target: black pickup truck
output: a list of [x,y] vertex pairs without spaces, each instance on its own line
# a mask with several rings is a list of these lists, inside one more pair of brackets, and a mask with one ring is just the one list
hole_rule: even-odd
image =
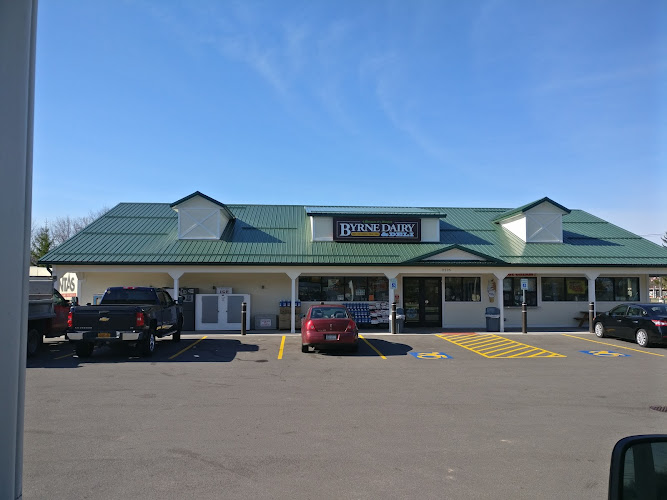
[[156,346],[156,338],[171,335],[174,342],[180,341],[181,330],[183,322],[182,307],[175,302],[166,290],[150,287],[109,287],[104,294],[99,305],[73,306],[69,311],[67,335],[70,341],[76,342],[76,354],[81,358],[91,356],[96,345],[126,342],[137,346],[144,357],[152,355]]

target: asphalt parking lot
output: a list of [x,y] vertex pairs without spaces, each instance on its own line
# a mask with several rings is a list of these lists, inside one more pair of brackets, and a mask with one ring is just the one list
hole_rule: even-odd
[[27,363],[23,498],[144,498],[153,499],[208,498],[475,498],[606,498],[610,452],[617,439],[630,434],[667,433],[667,414],[650,408],[667,405],[667,348],[642,349],[635,344],[579,332],[532,334],[447,333],[422,335],[363,335],[358,353],[321,352],[301,353],[299,334],[185,335],[180,343],[162,340],[153,358],[142,358],[125,348],[102,348],[87,360],[78,360],[68,342],[51,339],[38,356]]

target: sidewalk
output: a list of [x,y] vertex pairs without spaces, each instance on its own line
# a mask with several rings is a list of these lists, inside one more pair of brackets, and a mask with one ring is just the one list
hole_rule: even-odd
[[[426,335],[456,333],[469,333],[507,335],[523,335],[520,327],[516,328],[506,328],[505,332],[488,332],[484,329],[460,328],[417,327],[407,328],[397,335]],[[589,333],[588,328],[584,328],[530,327],[529,325],[527,334],[556,334],[569,333],[576,334]],[[234,330],[226,331],[214,330],[212,331],[183,331],[181,335],[196,335],[201,336],[205,335],[238,336],[241,334],[240,330]],[[299,329],[293,334],[288,330],[254,329],[256,330],[247,330],[247,336],[268,335],[300,335]],[[392,335],[387,329],[381,328],[361,328],[358,332],[362,335]]]

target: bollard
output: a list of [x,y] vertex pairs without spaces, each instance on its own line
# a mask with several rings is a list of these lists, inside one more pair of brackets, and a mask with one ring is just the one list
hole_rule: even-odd
[[246,307],[246,303],[242,301],[242,307],[241,316],[242,320],[241,329],[241,333],[242,335],[246,335],[246,314],[247,316]]
[[524,301],[522,304],[522,333],[527,333],[527,303]]
[[589,302],[589,308],[588,312],[589,318],[589,333],[594,333],[594,309],[595,305],[594,302]]
[[392,302],[391,309],[391,331],[392,335],[397,333],[396,322],[396,311],[397,307],[396,306],[396,302]]

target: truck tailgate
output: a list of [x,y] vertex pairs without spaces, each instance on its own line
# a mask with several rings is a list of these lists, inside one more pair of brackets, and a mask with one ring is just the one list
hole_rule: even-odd
[[119,306],[116,308],[109,306],[92,309],[92,311],[89,306],[78,310],[74,310],[72,316],[72,326],[75,330],[94,331],[126,331],[134,328],[136,324],[136,314],[142,310],[139,308],[128,310],[128,306]]

